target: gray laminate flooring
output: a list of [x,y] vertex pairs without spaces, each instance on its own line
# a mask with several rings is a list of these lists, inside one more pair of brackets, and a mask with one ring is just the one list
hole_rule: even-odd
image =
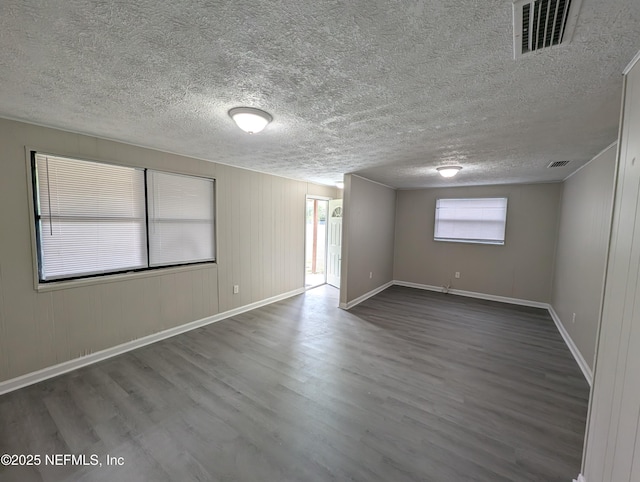
[[[301,295],[175,337],[0,397],[0,454],[71,454],[96,455],[103,466],[52,466],[0,468],[0,481],[62,480],[121,481],[314,481],[347,480],[396,482],[409,481],[569,481],[579,473],[589,388],[546,311],[392,286],[348,312],[336,309],[338,291],[326,285]],[[106,455],[120,459],[125,464],[106,466]]]

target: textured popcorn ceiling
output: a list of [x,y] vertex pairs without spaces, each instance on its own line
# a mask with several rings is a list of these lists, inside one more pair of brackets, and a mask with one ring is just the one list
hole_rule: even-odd
[[[572,44],[513,61],[511,1],[481,0],[368,0],[364,1],[294,0],[173,1],[3,0],[0,4],[0,115],[305,180],[331,184],[350,171],[397,188],[561,180],[616,139],[622,82],[621,72],[640,47],[640,0],[584,0]],[[275,120],[261,134],[250,136],[238,130],[226,113],[234,106],[255,106],[271,112]],[[465,167],[456,179],[444,181],[433,168],[451,162]],[[545,169],[549,161],[572,160],[566,168]]]

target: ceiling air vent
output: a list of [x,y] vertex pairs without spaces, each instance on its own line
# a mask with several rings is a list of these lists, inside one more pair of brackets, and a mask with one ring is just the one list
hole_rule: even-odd
[[547,168],[554,168],[563,167],[569,164],[570,161],[565,161],[554,161],[550,162],[547,166]]
[[581,0],[517,0],[513,4],[514,42],[514,59],[535,51],[570,42],[572,37],[581,3]]

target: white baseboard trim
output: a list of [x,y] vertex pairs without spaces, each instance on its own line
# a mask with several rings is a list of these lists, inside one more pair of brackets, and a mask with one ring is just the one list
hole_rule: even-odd
[[[449,289],[446,293],[462,296],[486,300],[525,306],[547,309],[549,305],[547,303],[521,299],[482,293],[455,289]],[[394,285],[414,288],[432,291],[443,292],[443,287],[439,286],[421,284],[396,280],[393,281]]]
[[142,347],[222,320],[279,301],[304,293],[304,287],[294,290],[214,315],[146,336],[112,347],[58,364],[8,380],[0,382],[0,395],[40,382],[74,370]]
[[[180,334],[279,301],[304,293],[304,287],[275,296],[221,313],[156,333],[109,348],[14,378],[0,382],[0,395],[49,379],[74,370]],[[564,327],[559,317],[551,305],[545,303],[454,289],[450,289],[447,293],[456,295],[501,302],[547,309],[562,337],[575,359],[589,385],[592,386],[592,372],[582,355]],[[359,304],[393,285],[408,287],[432,291],[442,292],[444,288],[435,286],[395,280],[386,283],[375,289],[347,303],[340,303],[340,308],[347,310]],[[579,478],[576,482],[586,482],[584,478]]]
[[394,281],[390,281],[364,294],[353,300],[346,303],[340,303],[339,307],[342,309],[348,310],[386,289],[394,284]]
[[589,385],[592,386],[592,382],[593,376],[592,371],[579,350],[566,330],[561,320],[551,305],[549,305],[548,310],[557,328],[576,361]]
[[[527,300],[494,295],[455,289],[449,289],[448,294],[463,296],[506,303],[545,309],[548,311],[563,339],[569,349],[582,372],[589,386],[592,386],[593,374],[581,353],[564,327],[559,317],[551,305],[547,303]],[[395,280],[392,284],[396,285],[432,291],[443,292],[443,287]],[[584,478],[577,480],[580,482],[584,482]]]

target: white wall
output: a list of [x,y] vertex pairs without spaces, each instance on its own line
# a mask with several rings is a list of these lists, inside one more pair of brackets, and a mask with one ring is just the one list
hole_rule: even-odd
[[[301,288],[304,284],[304,218],[306,194],[335,197],[335,188],[311,184],[82,135],[0,119],[0,317],[0,382],[173,327]],[[54,290],[37,292],[34,286],[34,265],[32,253],[32,230],[29,213],[32,207],[28,194],[29,177],[24,147],[49,153],[216,178],[217,194],[217,263],[181,268],[171,268],[129,275],[96,278],[86,285],[62,284]],[[233,295],[233,284],[240,284],[240,294]]]
[[[394,279],[407,282],[440,287],[446,285],[462,290],[539,302],[550,302],[559,208],[562,184],[558,183],[547,183],[410,190],[398,190],[396,221]],[[434,241],[435,204],[438,197],[508,197],[506,233],[504,246],[442,242]],[[459,279],[454,278],[455,271],[462,273]]]
[[355,175],[346,175],[344,181],[342,256],[340,302],[343,307],[357,298],[393,280],[394,228],[395,224],[396,190]]
[[601,325],[596,360],[584,463],[584,474],[587,482],[635,482],[640,481],[640,264],[640,145],[640,63],[637,63],[626,78],[624,107],[620,141],[620,150],[614,207],[612,232],[607,269]]
[[[617,149],[617,145],[612,145],[564,182],[553,285],[552,299],[551,303],[561,322],[589,367],[593,370],[597,334],[599,326],[606,260],[610,235]],[[576,316],[573,322],[573,312]]]

